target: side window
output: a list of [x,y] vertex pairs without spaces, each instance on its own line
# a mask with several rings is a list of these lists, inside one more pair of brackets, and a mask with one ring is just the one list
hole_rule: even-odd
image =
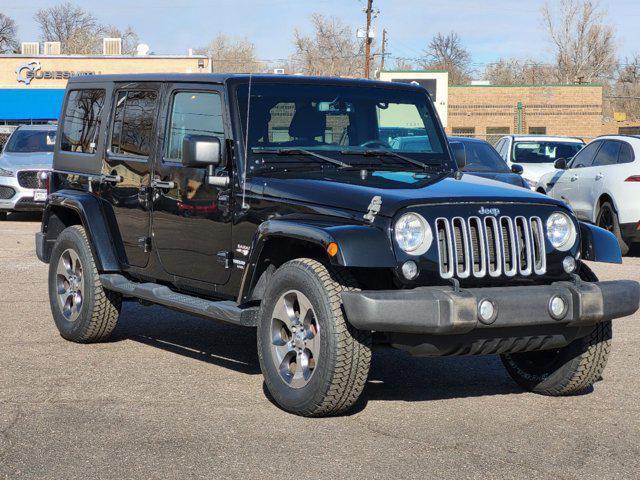
[[624,142],[621,145],[618,157],[618,164],[633,163],[635,159],[633,148],[628,143]]
[[74,90],[69,92],[65,111],[63,117],[63,127],[60,150],[70,152],[77,152],[91,154],[95,153],[97,146],[97,141],[102,110],[105,99],[105,89],[86,89],[82,90]]
[[599,150],[593,163],[593,166],[605,166],[612,165],[616,164],[618,160],[618,156],[620,148],[620,143],[616,141],[605,141],[601,149]]
[[182,161],[182,145],[185,135],[198,135],[215,136],[224,139],[224,130],[222,112],[222,102],[219,94],[204,92],[179,92],[174,95],[169,118],[165,142],[165,160],[176,161]]
[[575,169],[576,168],[582,168],[591,166],[593,162],[595,155],[599,148],[602,143],[601,141],[596,141],[587,145],[574,156],[569,168]]
[[120,91],[117,95],[114,114],[111,139],[111,153],[118,155],[135,156],[148,156],[153,142],[153,129],[157,108],[157,91]]

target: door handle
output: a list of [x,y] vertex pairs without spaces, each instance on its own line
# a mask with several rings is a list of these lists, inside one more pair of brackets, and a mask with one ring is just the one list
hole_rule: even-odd
[[164,189],[171,189],[175,188],[175,182],[171,181],[164,181],[154,180],[150,183],[153,188]]
[[598,173],[595,177],[596,182],[598,180],[602,180],[600,179],[604,178],[604,174],[600,173]]
[[577,181],[579,177],[578,175],[573,175],[570,179],[571,182]]

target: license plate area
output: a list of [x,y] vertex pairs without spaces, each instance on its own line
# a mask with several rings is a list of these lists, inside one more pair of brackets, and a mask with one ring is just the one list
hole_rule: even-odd
[[46,201],[47,197],[47,190],[43,189],[38,189],[34,191],[34,201],[38,202],[42,202]]

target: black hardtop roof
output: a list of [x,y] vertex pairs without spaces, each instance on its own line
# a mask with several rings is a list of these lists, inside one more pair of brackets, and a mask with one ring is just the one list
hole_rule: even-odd
[[158,73],[150,74],[118,74],[96,75],[85,75],[70,77],[68,85],[116,82],[173,82],[223,84],[230,80],[240,83],[247,83],[250,77],[255,82],[302,84],[308,83],[369,87],[402,88],[427,91],[422,87],[414,84],[352,78],[304,76],[300,75],[250,74],[240,74],[218,73],[213,74],[203,73],[172,73],[168,74]]

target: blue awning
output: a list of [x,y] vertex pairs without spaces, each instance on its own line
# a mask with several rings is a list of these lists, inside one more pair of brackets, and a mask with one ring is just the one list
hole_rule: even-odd
[[25,89],[0,89],[0,121],[13,120],[57,120],[60,114],[64,93],[64,89]]

